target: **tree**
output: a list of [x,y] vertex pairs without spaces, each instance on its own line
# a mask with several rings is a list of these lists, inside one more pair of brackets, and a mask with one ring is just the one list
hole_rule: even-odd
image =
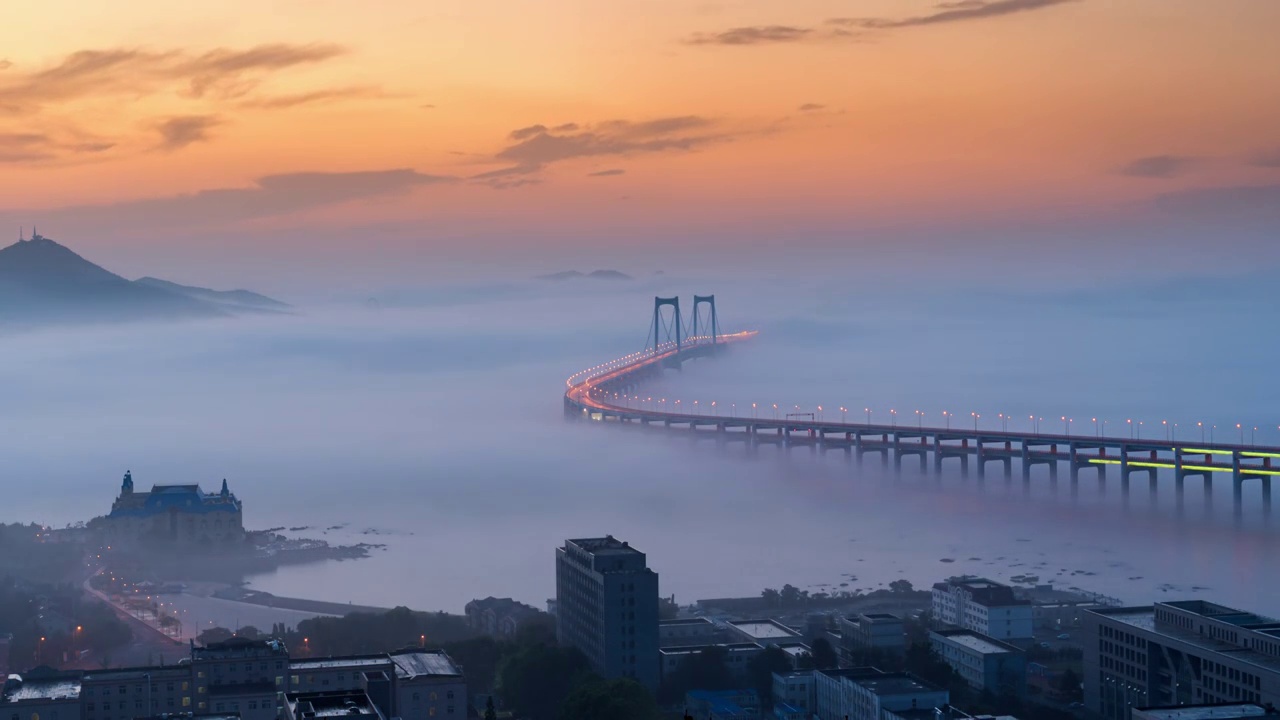
[[1066,698],[1070,700],[1075,700],[1079,699],[1081,692],[1080,684],[1081,682],[1079,675],[1072,669],[1068,667],[1060,676],[1057,681],[1057,690]]
[[771,645],[747,663],[747,672],[751,685],[755,689],[763,704],[767,707],[772,707],[773,673],[786,673],[792,669],[791,659],[788,653],[775,645]]
[[837,653],[827,639],[823,638],[819,638],[812,643],[810,650],[813,664],[816,669],[828,669],[837,667],[839,662]]
[[888,587],[891,592],[904,594],[914,592],[914,588],[911,582],[904,579],[901,579],[890,582]]
[[258,640],[261,636],[261,631],[254,626],[250,625],[246,625],[239,628],[236,632],[236,636],[242,638],[250,640]]
[[487,698],[484,714],[484,720],[496,720],[497,715],[493,700],[493,696],[489,695]]
[[577,648],[561,648],[542,644],[522,648],[506,659],[499,671],[499,685],[506,705],[523,715],[538,720],[555,720],[564,702],[570,693],[590,672],[587,658]]
[[799,589],[789,584],[785,584],[780,593],[782,606],[792,606],[798,603],[801,597]]
[[596,678],[588,681],[575,688],[565,700],[560,716],[564,720],[656,720],[659,716],[659,709],[652,695],[635,680],[628,678],[605,680]]
[[727,650],[721,646],[710,646],[695,654],[686,657],[669,677],[663,688],[664,701],[675,702],[691,690],[720,690],[731,689],[736,685],[727,663]]
[[197,642],[203,645],[209,645],[213,643],[222,642],[230,639],[234,635],[229,629],[221,627],[214,627],[201,631],[197,638]]
[[771,607],[778,607],[781,605],[782,599],[781,595],[777,589],[767,588],[762,591],[761,596],[767,605]]

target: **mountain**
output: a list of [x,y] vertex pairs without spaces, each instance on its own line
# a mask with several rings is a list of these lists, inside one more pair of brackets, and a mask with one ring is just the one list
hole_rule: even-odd
[[553,281],[561,281],[581,279],[612,280],[629,280],[633,278],[626,274],[616,270],[606,269],[600,269],[585,274],[576,270],[568,270],[539,276],[535,279]]
[[183,285],[152,277],[144,277],[134,281],[137,284],[160,289],[214,305],[233,312],[259,312],[272,313],[287,312],[292,306],[257,293],[242,289],[226,291]]
[[52,323],[113,322],[140,320],[209,318],[235,315],[257,302],[265,309],[277,301],[252,294],[229,293],[220,301],[221,294],[211,291],[209,297],[202,297],[197,287],[185,293],[182,286],[158,282],[134,282],[106,270],[51,239],[35,234],[31,240],[18,242],[0,250],[0,326],[37,325]]

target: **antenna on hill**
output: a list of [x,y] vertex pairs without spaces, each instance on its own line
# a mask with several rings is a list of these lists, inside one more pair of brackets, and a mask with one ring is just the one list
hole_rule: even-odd
[[24,234],[25,228],[22,226],[20,226],[19,241],[20,242],[24,242],[25,238]]

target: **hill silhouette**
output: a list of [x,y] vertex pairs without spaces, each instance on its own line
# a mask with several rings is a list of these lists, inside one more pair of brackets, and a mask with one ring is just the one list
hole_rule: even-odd
[[113,322],[162,319],[167,320],[224,317],[250,310],[280,311],[288,307],[269,298],[245,291],[225,293],[199,288],[191,288],[150,278],[135,282],[115,274],[87,260],[63,245],[37,234],[31,240],[21,241],[0,250],[0,323],[7,326],[73,322]]
[[535,279],[551,281],[564,281],[582,279],[609,280],[629,280],[633,277],[619,271],[610,269],[598,269],[585,274],[577,270],[568,270],[539,276]]

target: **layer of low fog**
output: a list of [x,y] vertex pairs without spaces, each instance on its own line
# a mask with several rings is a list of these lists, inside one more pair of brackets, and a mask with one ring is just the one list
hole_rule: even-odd
[[1228,482],[1208,510],[1193,480],[1183,515],[1173,512],[1172,478],[1164,478],[1154,506],[1140,478],[1127,505],[1120,502],[1116,476],[1103,494],[1089,475],[1072,498],[1064,471],[1056,494],[1040,470],[1029,493],[992,475],[982,487],[951,469],[940,483],[909,472],[900,480],[802,450],[747,459],[741,448],[563,421],[563,378],[582,367],[642,348],[655,294],[717,293],[724,329],[759,328],[758,340],[664,378],[653,394],[748,408],[750,403],[837,416],[840,405],[912,425],[919,409],[936,425],[948,409],[960,423],[999,426],[998,413],[1010,413],[1021,428],[1034,413],[1056,432],[1067,414],[1077,434],[1093,434],[1092,417],[1107,418],[1110,434],[1127,434],[1126,419],[1141,420],[1143,436],[1163,436],[1165,419],[1191,440],[1195,422],[1216,423],[1218,440],[1240,439],[1234,424],[1259,428],[1258,443],[1280,444],[1272,368],[1277,344],[1267,329],[1274,300],[1223,282],[1064,293],[889,290],[827,285],[798,291],[788,284],[666,280],[649,282],[538,284],[461,288],[344,306],[303,306],[298,315],[178,324],[101,326],[20,333],[0,338],[0,448],[5,458],[0,521],[76,522],[107,511],[127,468],[139,485],[198,482],[212,490],[224,477],[244,502],[249,527],[308,526],[330,541],[387,543],[369,560],[286,569],[253,582],[278,594],[457,611],[471,597],[512,596],[537,605],[553,594],[553,548],[567,537],[612,533],[647,551],[667,593],[680,600],[751,593],[783,583],[873,588],[901,576],[919,583],[966,571],[1001,577],[1026,573],[1139,601],[1197,592],[1191,586],[1208,586],[1219,599],[1249,603],[1265,591],[1262,549],[1273,535],[1250,488],[1244,524],[1232,523]]

